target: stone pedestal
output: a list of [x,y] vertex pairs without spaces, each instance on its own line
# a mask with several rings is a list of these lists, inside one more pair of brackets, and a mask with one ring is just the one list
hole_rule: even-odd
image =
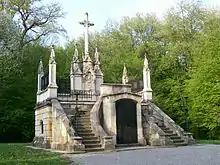
[[70,142],[68,142],[64,144],[59,143],[55,142],[52,143],[51,146],[52,149],[61,150],[70,152],[75,153],[79,153],[83,152],[81,153],[85,152],[85,147],[83,143],[82,145],[82,138],[80,137],[72,137]]
[[102,139],[102,148],[104,148],[106,150],[111,150],[115,149],[115,146],[113,141],[113,137],[111,136],[104,136]]
[[48,98],[57,98],[57,88],[59,87],[55,86],[51,86],[49,85],[47,90],[48,94]]
[[151,101],[152,99],[152,89],[144,89],[142,93],[143,94],[142,98],[143,96],[142,100],[143,99],[142,101],[147,102],[147,101]]
[[42,137],[44,136],[40,136],[38,137],[34,137],[33,142],[33,146],[37,147],[44,148],[48,149],[51,148],[50,138]]
[[83,144],[82,143],[83,138],[79,137],[74,137],[72,138],[73,140],[73,144],[74,144],[73,148],[72,148],[74,152],[85,152],[85,145]]

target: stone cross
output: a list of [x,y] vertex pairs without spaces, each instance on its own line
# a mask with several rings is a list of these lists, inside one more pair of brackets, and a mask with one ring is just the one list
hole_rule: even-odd
[[86,14],[86,19],[82,22],[79,23],[85,27],[85,31],[84,36],[85,38],[84,45],[85,43],[84,47],[85,45],[85,49],[84,52],[85,50],[85,55],[88,55],[89,53],[88,49],[89,47],[89,38],[88,40],[89,36],[89,31],[88,30],[90,26],[94,26],[94,24],[89,21],[88,18],[88,14],[86,11],[85,16]]

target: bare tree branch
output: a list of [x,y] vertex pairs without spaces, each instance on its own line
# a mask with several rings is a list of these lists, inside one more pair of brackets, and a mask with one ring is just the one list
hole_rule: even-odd
[[12,15],[18,17],[17,21],[21,29],[21,33],[20,44],[21,49],[26,45],[30,43],[31,42],[41,39],[41,37],[46,37],[50,35],[57,34],[61,34],[65,35],[66,32],[64,28],[59,25],[58,20],[59,19],[64,17],[64,12],[63,14],[62,9],[58,3],[44,4],[43,1],[39,0],[9,0],[5,3],[1,2],[2,8],[7,9],[6,11],[10,13]]

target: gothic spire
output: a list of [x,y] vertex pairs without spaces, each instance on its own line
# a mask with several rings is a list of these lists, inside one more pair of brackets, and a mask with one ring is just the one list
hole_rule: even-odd
[[94,55],[95,59],[95,64],[98,65],[100,64],[99,57],[99,53],[97,48],[96,46],[95,53],[95,57]]
[[96,75],[101,75],[102,77],[103,74],[100,68],[99,54],[97,47],[95,50],[95,56],[94,54],[95,59],[95,63],[94,70],[95,71]]
[[127,84],[128,83],[128,79],[127,70],[125,64],[124,65],[122,79],[122,84]]
[[73,62],[78,62],[79,61],[79,57],[78,53],[77,44],[75,44],[75,49],[73,57]]
[[73,60],[71,66],[71,74],[74,73],[81,73],[81,70],[79,66],[79,57],[78,53],[77,44],[75,46],[74,56],[73,54]]
[[146,59],[146,54],[143,56],[145,56],[144,59],[144,68],[149,69],[148,62],[147,57]]
[[38,66],[38,74],[40,74],[44,75],[44,72],[42,59],[41,58]]
[[144,62],[143,73],[143,94],[142,92],[143,101],[152,100],[152,93],[151,84],[150,75],[150,71],[147,58],[146,59],[146,54],[145,56]]
[[55,56],[54,45],[52,45],[51,48],[50,61],[50,63],[54,63],[55,61]]

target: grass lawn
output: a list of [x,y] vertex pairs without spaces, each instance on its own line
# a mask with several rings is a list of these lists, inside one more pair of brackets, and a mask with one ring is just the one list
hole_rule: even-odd
[[220,140],[197,140],[197,143],[202,144],[220,144]]
[[44,164],[51,165],[65,165],[69,164],[68,160],[62,157],[61,156],[61,155],[57,153],[53,153],[40,150],[31,149],[24,146],[30,145],[28,144],[13,144],[9,143],[9,144],[0,143],[0,165],[46,165]]

